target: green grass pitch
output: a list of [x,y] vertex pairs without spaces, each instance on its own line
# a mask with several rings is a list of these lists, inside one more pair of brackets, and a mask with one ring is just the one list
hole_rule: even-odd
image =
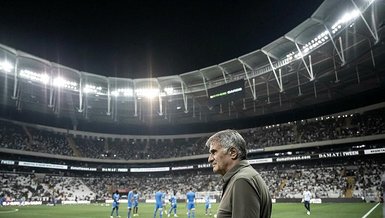
[[[110,218],[111,206],[107,206],[100,204],[93,204],[91,205],[66,205],[48,206],[44,205],[40,206],[21,206],[23,207],[14,206],[0,207],[0,218]],[[306,215],[304,207],[301,203],[278,203],[273,205],[273,209],[272,218],[299,218],[303,217],[320,218],[347,218],[362,217],[376,205],[375,203],[335,203],[313,204],[311,206],[312,212],[310,216]],[[147,204],[141,203],[139,206],[139,214],[138,218],[153,218],[153,212],[154,204]],[[367,218],[382,218],[383,205],[381,203],[373,210]],[[197,204],[196,213],[196,218],[204,218],[210,216],[205,216],[204,208],[204,204]],[[185,204],[179,202],[178,207],[178,216],[181,218],[187,218]],[[121,218],[127,218],[127,208],[125,204],[120,206],[120,211],[119,211]],[[218,204],[214,204],[212,210],[214,213],[217,208]],[[167,214],[162,216],[166,218]]]

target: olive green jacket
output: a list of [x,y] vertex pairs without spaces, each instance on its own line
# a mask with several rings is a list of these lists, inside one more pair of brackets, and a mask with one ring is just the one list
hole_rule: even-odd
[[248,162],[247,160],[242,160],[239,165],[234,167],[223,176],[222,180],[224,184],[223,189],[222,197],[217,214],[217,218],[271,218],[272,202],[267,186],[259,174]]

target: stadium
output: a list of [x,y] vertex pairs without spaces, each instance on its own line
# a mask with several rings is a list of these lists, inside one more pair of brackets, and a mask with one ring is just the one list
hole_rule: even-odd
[[[1,104],[0,117],[1,202],[0,217],[60,218],[69,217],[110,217],[112,194],[117,190],[122,195],[120,217],[127,217],[127,193],[135,187],[139,193],[139,217],[153,217],[155,193],[161,186],[169,193],[176,192],[179,217],[186,217],[186,192],[191,188],[195,189],[197,202],[196,217],[213,217],[221,199],[222,185],[221,177],[214,173],[208,161],[209,153],[205,143],[212,134],[222,129],[236,129],[247,142],[248,160],[265,181],[273,201],[272,217],[308,217],[301,201],[306,187],[313,195],[311,201],[313,217],[385,217],[383,200],[385,179],[385,3],[380,0],[325,0],[310,17],[279,38],[250,53],[194,71],[161,77],[136,79],[104,76],[71,68],[1,44],[0,49]],[[204,199],[208,192],[213,202],[212,215],[205,215]]]

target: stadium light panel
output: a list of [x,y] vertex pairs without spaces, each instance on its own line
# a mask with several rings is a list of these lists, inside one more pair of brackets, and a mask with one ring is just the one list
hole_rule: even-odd
[[[311,40],[303,46],[300,52],[290,52],[282,62],[283,63],[288,63],[293,60],[293,56],[296,60],[301,58],[308,53],[309,53],[314,49],[318,48],[321,45],[327,42],[328,38],[329,39],[327,31],[324,31]],[[349,23],[354,21],[357,17],[359,17],[361,12],[356,9],[346,13],[332,25],[332,34],[336,34],[338,31],[342,29],[344,23],[345,24],[349,24]],[[368,0],[368,5],[372,4],[375,0]]]
[[111,95],[115,96],[116,97],[122,96],[129,97],[133,96],[133,90],[129,88],[118,88],[118,89],[111,91]]
[[53,86],[62,88],[62,87],[70,90],[77,91],[78,89],[78,83],[76,82],[67,80],[61,77],[55,77],[57,78],[53,79]]
[[174,93],[174,89],[171,87],[166,87],[168,88],[164,88],[164,92],[168,95],[172,95]]
[[23,70],[20,70],[19,74],[21,78],[24,78],[28,80],[33,81],[39,82],[44,84],[48,84],[50,77],[45,73],[37,73],[30,70],[25,69],[21,69]]
[[149,99],[153,98],[157,96],[159,96],[160,92],[160,90],[159,89],[151,88],[143,88],[139,89],[135,89],[135,92],[138,97],[140,97],[151,98]]
[[358,10],[353,10],[353,11],[345,13],[337,22],[332,25],[332,29],[334,30],[338,30],[338,29],[342,28],[342,24],[345,24],[350,22],[354,20],[360,15],[360,11]]
[[13,66],[9,61],[5,60],[3,61],[1,61],[0,64],[0,71],[4,71],[6,73],[10,73],[14,68]]
[[104,94],[100,91],[102,91],[102,87],[101,86],[97,86],[89,84],[86,84],[83,90],[85,92],[83,93],[89,94],[102,95]]
[[119,96],[119,92],[117,91],[111,91],[111,93],[110,94],[115,97],[118,97]]

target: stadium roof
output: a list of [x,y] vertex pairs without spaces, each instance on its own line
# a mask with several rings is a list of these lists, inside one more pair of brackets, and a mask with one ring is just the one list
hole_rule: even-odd
[[[0,69],[3,80],[1,87],[4,91],[0,101],[7,107],[25,113],[30,111],[70,118],[73,124],[77,125],[82,122],[112,123],[140,125],[196,124],[255,117],[278,112],[291,110],[343,98],[347,96],[383,88],[384,68],[384,32],[385,8],[383,2],[371,0],[325,0],[311,17],[281,37],[259,49],[236,58],[204,68],[171,76],[138,79],[107,77],[81,71],[47,61],[24,52],[0,45]],[[244,81],[244,97],[213,106],[208,105],[209,90],[239,80]]]

